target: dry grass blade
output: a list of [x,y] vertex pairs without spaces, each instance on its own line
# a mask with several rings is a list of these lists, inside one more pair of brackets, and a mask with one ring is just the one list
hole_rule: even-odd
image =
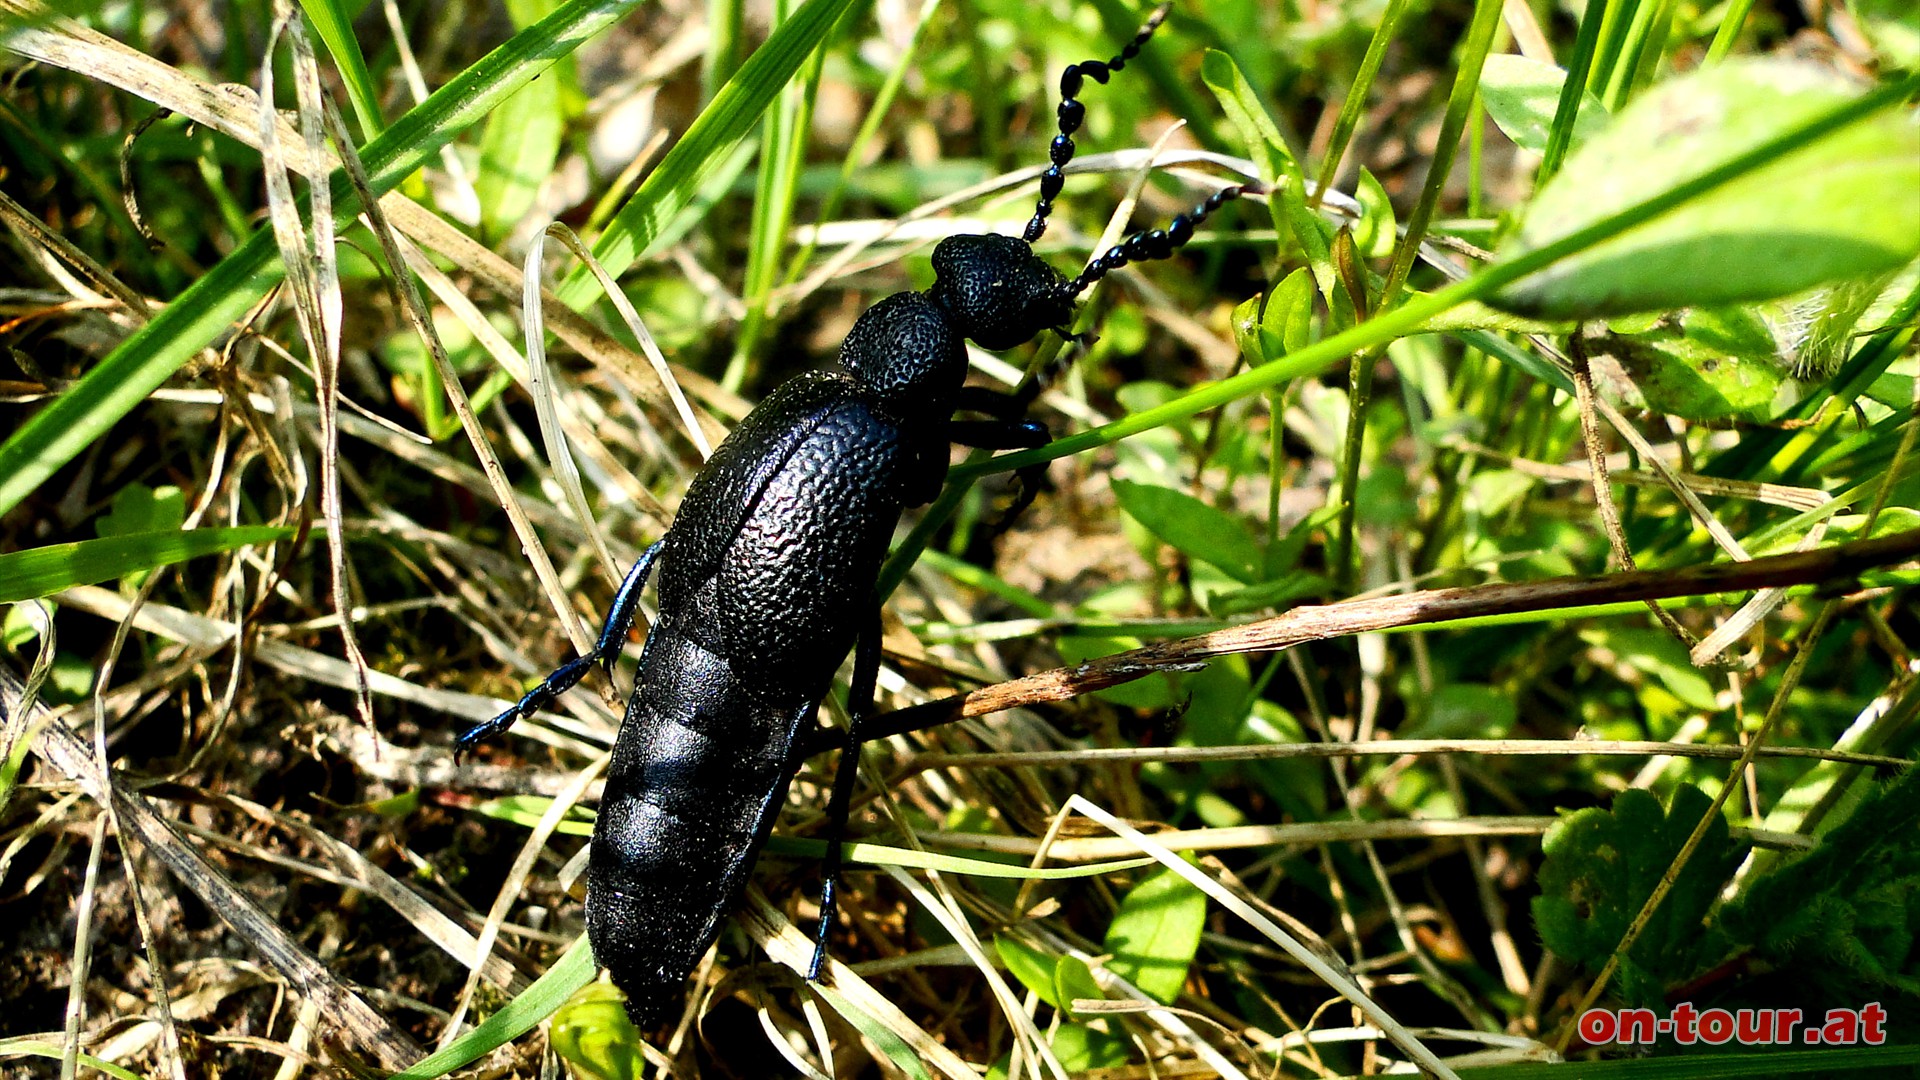
[[1425,1072],[1445,1080],[1459,1080],[1455,1073],[1358,987],[1345,973],[1334,969],[1314,951],[1211,878],[1197,870],[1151,838],[1078,795],[1069,796],[1068,807],[1096,821],[1173,871],[1254,927],[1366,1015]]
[[[952,1080],[978,1080],[979,1072],[905,1015],[890,999],[829,954],[826,986],[890,1031],[921,1056],[922,1063]],[[766,955],[799,975],[805,974],[815,949],[810,937],[792,925],[758,888],[749,886],[738,917],[741,924]]]
[[[490,719],[511,703],[498,698],[429,688],[374,669],[368,673],[371,692],[426,707],[474,722]],[[131,622],[136,629],[210,651],[238,637],[238,625],[160,605],[143,605]],[[280,641],[265,639],[256,642],[252,658],[293,676],[344,689],[353,689],[353,672],[343,661]],[[110,590],[89,586],[67,590],[56,597],[64,606],[116,620],[126,619],[131,608],[126,598]],[[515,730],[525,737],[566,751],[592,755],[602,747],[523,720]],[[600,733],[602,746],[607,741],[604,729]]]
[[[322,178],[308,184],[311,243],[294,200],[290,167],[282,147],[281,120],[274,106],[274,64],[262,64],[258,132],[266,178],[270,220],[286,271],[286,281],[314,370],[321,435],[321,498],[331,576],[330,597],[340,620],[342,643],[355,676],[355,707],[363,724],[371,728],[374,722],[366,677],[367,666],[352,626],[338,474],[338,377],[343,311],[339,283],[330,185]],[[283,32],[292,46],[302,158],[310,162],[325,159],[317,63],[302,22],[294,16],[289,0],[278,0],[265,54],[271,57]]]
[[[207,861],[142,796],[121,790],[110,775],[99,770],[89,749],[64,723],[52,722],[45,726],[35,744],[36,753],[104,805],[111,800],[123,828],[165,864],[178,880],[224,920],[302,995],[317,1002],[351,1042],[369,1053],[383,1068],[398,1069],[421,1057],[420,1048],[355,993],[335,980],[322,964],[296,942],[277,921]],[[0,702],[11,716],[24,688],[12,672],[0,666]],[[36,705],[43,717],[51,715]]]

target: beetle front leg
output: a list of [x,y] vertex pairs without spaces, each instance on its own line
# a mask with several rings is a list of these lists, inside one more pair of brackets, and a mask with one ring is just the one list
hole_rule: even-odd
[[881,630],[880,607],[877,596],[872,602],[870,622],[856,641],[853,671],[848,694],[849,725],[835,775],[827,812],[827,852],[823,865],[820,917],[815,936],[815,950],[806,976],[810,982],[818,979],[826,958],[827,942],[835,914],[838,877],[843,865],[844,838],[860,759],[864,724],[873,713],[880,653]]
[[611,677],[613,665],[623,649],[637,612],[641,594],[665,543],[664,537],[646,549],[636,561],[617,590],[595,645],[589,653],[575,658],[553,671],[510,708],[490,720],[471,726],[456,738],[456,755],[468,753],[480,743],[504,732],[519,718],[532,715],[578,683],[598,661]]
[[[1038,421],[983,421],[955,420],[949,424],[949,436],[954,442],[969,446],[996,450],[1037,448],[1052,441],[1049,430]],[[1016,490],[1012,504],[992,527],[996,534],[1006,529],[1037,497],[1046,471],[1046,463],[1025,466],[1015,471]]]

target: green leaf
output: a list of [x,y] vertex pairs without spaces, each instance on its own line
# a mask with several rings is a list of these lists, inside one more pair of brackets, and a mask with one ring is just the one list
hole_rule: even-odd
[[[609,273],[617,277],[652,249],[668,226],[712,177],[725,167],[735,146],[753,132],[766,108],[856,0],[810,0],[778,27],[727,82],[616,215],[594,247],[594,254]],[[598,280],[582,266],[575,270],[558,292],[561,298],[578,309],[600,295]]]
[[1302,347],[1311,340],[1313,324],[1315,285],[1306,267],[1297,268],[1266,294],[1250,298],[1236,308],[1233,323],[1240,348],[1250,365],[1258,366]]
[[1048,1042],[1060,1064],[1070,1073],[1077,1076],[1095,1069],[1117,1068],[1128,1064],[1131,1059],[1131,1045],[1126,1039],[1077,1023],[1061,1024]]
[[914,1048],[891,1029],[853,1004],[830,986],[819,983],[810,984],[810,989],[854,1027],[885,1055],[904,1075],[921,1080],[932,1080],[932,1076]]
[[[1543,942],[1556,953],[1596,971],[1618,946],[1626,931],[1712,802],[1707,795],[1690,785],[1677,788],[1670,811],[1663,811],[1655,795],[1637,787],[1618,794],[1610,811],[1590,807],[1568,815],[1554,825],[1543,840],[1546,857],[1540,871],[1541,894],[1531,905]],[[1741,849],[1731,842],[1725,817],[1718,815],[1620,967],[1620,993],[1633,1004],[1658,1004],[1668,982],[1688,976],[1717,950],[1706,945],[1701,923],[1740,857]]]
[[1332,226],[1306,206],[1303,171],[1268,110],[1233,58],[1224,52],[1209,49],[1202,60],[1202,78],[1232,120],[1264,178],[1286,181],[1268,202],[1277,229],[1291,233],[1303,252],[1322,293],[1331,298],[1338,293],[1331,255]]
[[1207,911],[1206,895],[1182,877],[1168,869],[1145,879],[1126,894],[1105,936],[1103,950],[1111,956],[1107,967],[1161,1003],[1172,1004],[1179,994],[1199,945]]
[[1770,329],[1749,308],[1692,308],[1677,320],[1666,320],[1642,333],[1602,333],[1587,341],[1596,384],[1614,400],[1634,408],[1644,408],[1704,423],[1731,420],[1766,421],[1793,403],[1795,386]]
[[[1773,298],[1843,278],[1897,268],[1920,252],[1920,130],[1905,112],[1885,111],[1812,141],[1667,214],[1622,233],[1498,291],[1489,303],[1514,312],[1550,318],[1585,318]],[[1546,247],[1651,197],[1679,187],[1858,95],[1852,86],[1814,65],[1780,60],[1731,61],[1689,74],[1644,93],[1580,150],[1537,196],[1522,229],[1501,253],[1508,261]]]
[[[57,1063],[63,1058],[64,1052],[61,1046],[34,1036],[21,1036],[0,1040],[0,1062],[17,1057],[40,1057]],[[81,1067],[97,1070],[117,1080],[146,1080],[143,1076],[112,1062],[81,1052],[75,1056]]]
[[1368,258],[1384,258],[1392,254],[1398,241],[1396,216],[1387,192],[1370,170],[1362,165],[1356,191],[1363,213],[1354,235],[1359,250]]
[[149,532],[178,531],[183,526],[186,514],[184,493],[176,486],[163,486],[157,490],[136,482],[127,484],[113,495],[109,512],[95,521],[95,531],[103,538]]
[[[1480,89],[1489,116],[1509,139],[1525,150],[1544,153],[1567,72],[1557,66],[1511,54],[1490,55],[1482,72]],[[1605,127],[1608,114],[1603,104],[1584,90],[1572,133],[1572,146],[1577,147]]]
[[555,1052],[569,1063],[575,1076],[594,1080],[635,1080],[645,1073],[645,1059],[640,1049],[643,1039],[626,1012],[626,995],[610,983],[593,981],[578,989],[553,1015],[550,1027],[550,1041]]
[[[559,153],[566,114],[564,106],[567,61],[563,61],[513,94],[489,116],[482,132],[475,187],[486,235],[498,238],[511,232],[533,205],[540,186],[551,173]],[[553,0],[514,0],[506,6],[518,28],[533,24],[551,12]]]
[[1752,946],[1791,977],[1851,997],[1872,989],[1920,993],[1920,960],[1913,947],[1920,934],[1920,769],[1908,768],[1892,783],[1873,789],[1846,820],[1824,835],[1818,848],[1753,882],[1742,897],[1728,905],[1722,920],[1732,940]]
[[[0,448],[0,515],[13,508],[50,476],[134,408],[187,361],[239,320],[284,274],[272,228],[263,226],[50,404],[33,415]],[[390,191],[465,128],[486,116],[512,93],[642,2],[638,0],[567,0],[552,16],[520,33],[467,68],[363,148],[362,157],[375,193]],[[360,212],[360,201],[341,171],[333,176],[336,221],[344,225]]]
[[997,934],[993,938],[996,951],[1011,974],[1025,987],[1055,1009],[1061,1008],[1061,1000],[1057,994],[1054,977],[1055,957],[1011,935]]
[[282,527],[252,526],[245,527],[147,532],[41,547],[0,555],[0,604],[47,596],[75,586],[111,580],[188,559],[291,537],[294,530]]
[[1056,961],[1052,974],[1055,1000],[1060,1008],[1071,1017],[1075,1017],[1073,1003],[1077,1000],[1104,1000],[1105,996],[1086,962],[1075,956],[1063,955]]
[[1191,558],[1213,565],[1243,583],[1258,581],[1264,558],[1260,545],[1254,540],[1239,517],[1216,508],[1186,493],[1151,485],[1115,480],[1111,485],[1122,509],[1156,536]]

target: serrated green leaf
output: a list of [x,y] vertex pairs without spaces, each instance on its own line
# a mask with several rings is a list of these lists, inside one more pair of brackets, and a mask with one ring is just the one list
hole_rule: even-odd
[[1187,556],[1214,566],[1243,583],[1257,582],[1265,556],[1239,517],[1218,509],[1186,493],[1151,485],[1117,480],[1111,485],[1122,510],[1162,540]]
[[1158,1001],[1169,1005],[1178,997],[1199,944],[1207,912],[1206,895],[1179,875],[1167,870],[1148,877],[1126,894],[1106,934],[1103,948],[1111,957],[1106,966]]
[[1920,769],[1908,768],[1894,782],[1875,788],[1844,821],[1823,836],[1819,847],[1752,882],[1741,897],[1728,904],[1721,920],[1731,941],[1752,945],[1765,959],[1813,985],[1850,996],[1883,989],[1920,994],[1920,961],[1913,949],[1920,932]]
[[[1898,268],[1920,253],[1920,187],[1920,127],[1909,112],[1884,111],[1833,132],[1682,206],[1503,288],[1489,302],[1508,311],[1548,318],[1583,318],[1770,299],[1843,278]],[[1689,181],[1857,96],[1855,88],[1818,66],[1783,59],[1730,61],[1691,73],[1645,92],[1575,154],[1538,195],[1520,232],[1500,252],[1507,261],[1549,246],[1622,210]]]
[[[1489,117],[1511,141],[1522,148],[1542,154],[1545,150],[1566,74],[1564,68],[1512,54],[1489,55],[1482,73],[1480,88]],[[1608,114],[1603,104],[1591,94],[1584,91],[1571,136],[1574,148],[1605,128]]]
[[[1597,970],[1616,948],[1712,801],[1696,787],[1677,788],[1670,810],[1663,811],[1656,796],[1640,788],[1620,792],[1610,809],[1588,808],[1568,815],[1551,828],[1542,842],[1547,856],[1540,870],[1541,893],[1531,905],[1543,941],[1557,954]],[[1716,950],[1703,930],[1703,920],[1741,855],[1722,816],[1718,815],[1620,967],[1620,993],[1633,1003],[1658,1003],[1667,983],[1690,975]]]
[[75,586],[111,580],[193,558],[292,537],[292,528],[250,526],[244,527],[146,532],[35,548],[0,555],[0,603],[10,603],[50,595]]

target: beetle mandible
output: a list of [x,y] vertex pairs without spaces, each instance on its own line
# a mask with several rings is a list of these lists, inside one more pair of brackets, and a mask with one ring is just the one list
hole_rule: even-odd
[[[586,917],[593,954],[627,995],[635,1016],[652,1021],[676,998],[740,893],[802,760],[828,748],[843,750],[829,805],[829,838],[811,979],[819,975],[833,913],[842,837],[861,742],[908,729],[872,716],[879,652],[878,572],[903,509],[932,501],[946,480],[950,443],[994,449],[1034,448],[1050,440],[1044,425],[1024,418],[1025,398],[965,385],[967,339],[989,350],[1013,349],[1050,329],[1067,336],[1077,296],[1113,269],[1171,255],[1211,213],[1252,187],[1226,186],[1164,228],[1137,232],[1067,278],[1032,252],[1063,183],[1086,108],[1077,98],[1087,78],[1103,84],[1137,54],[1171,8],[1163,3],[1116,57],[1070,64],[1062,74],[1058,121],[1034,214],[1020,237],[993,234],[948,236],[932,253],[936,282],[926,291],[890,295],[863,313],[841,346],[840,371],[808,373],[781,385],[725,440],[691,484],[666,535],[645,551],[621,583],[594,649],[555,670],[511,708],[458,736],[463,753],[573,687],[598,662],[611,675],[650,574],[659,567],[658,614],[643,647],[637,679],[611,758],[591,842]],[[847,731],[830,734],[813,720],[848,650],[855,649]],[[1042,465],[1021,470],[1012,516],[1031,500]],[[988,420],[953,419],[957,411],[981,412]]]

